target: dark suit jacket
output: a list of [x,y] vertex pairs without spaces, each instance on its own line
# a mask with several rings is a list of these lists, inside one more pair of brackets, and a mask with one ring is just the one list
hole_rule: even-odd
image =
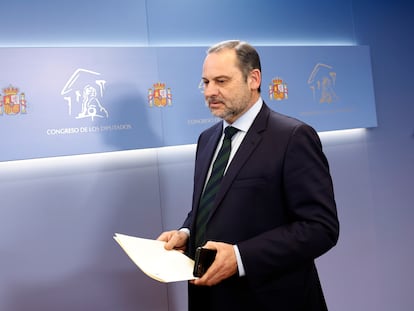
[[[213,287],[199,287],[189,284],[189,310],[264,310],[293,311],[327,310],[313,259],[323,254],[337,243],[339,228],[332,182],[327,161],[317,134],[311,127],[297,120],[272,111],[264,104],[244,139],[228,168],[215,201],[215,206],[207,225],[206,234],[207,240],[238,244],[246,275],[245,277],[234,276]],[[183,225],[192,231],[187,249],[190,256],[194,255],[195,218],[208,169],[222,132],[221,122],[203,132],[199,137],[196,154],[194,184],[193,207]]]

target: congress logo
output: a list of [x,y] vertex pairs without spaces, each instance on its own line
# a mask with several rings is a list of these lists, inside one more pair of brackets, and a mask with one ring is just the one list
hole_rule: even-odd
[[288,99],[288,90],[287,83],[283,81],[280,77],[277,77],[272,80],[272,82],[269,86],[269,99],[272,100],[279,100],[277,101]]
[[166,84],[161,82],[156,82],[158,83],[153,84],[153,88],[149,88],[148,91],[148,104],[150,107],[157,106],[155,107],[160,107],[171,106],[172,104],[172,97],[171,88],[166,88]]
[[19,93],[19,88],[10,85],[9,87],[3,89],[3,94],[0,93],[0,116],[5,115],[10,115],[27,114],[27,103],[25,93]]
[[337,101],[338,97],[335,91],[336,76],[336,72],[334,71],[332,66],[321,63],[317,63],[314,68],[310,75],[307,83],[312,91],[314,101],[321,103],[326,103],[330,104]]
[[102,79],[100,73],[85,69],[79,68],[74,72],[65,85],[62,90],[61,93],[68,106],[68,114],[71,116],[75,116],[76,119],[90,118],[92,121],[96,118],[108,118],[109,116],[108,112],[104,106],[103,103],[106,81]]

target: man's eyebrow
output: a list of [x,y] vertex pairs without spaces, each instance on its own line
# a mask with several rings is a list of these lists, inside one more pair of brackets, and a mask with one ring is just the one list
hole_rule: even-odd
[[225,79],[229,79],[232,77],[224,75],[219,75],[221,76],[217,76],[210,79],[205,77],[202,77],[203,80],[208,80],[206,81],[213,80]]

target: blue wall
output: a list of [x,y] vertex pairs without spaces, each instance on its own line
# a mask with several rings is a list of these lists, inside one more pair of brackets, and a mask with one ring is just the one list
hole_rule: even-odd
[[[0,31],[0,46],[133,46],[207,45],[223,39],[240,38],[255,44],[306,45],[370,45],[378,121],[378,128],[342,133],[320,133],[329,160],[334,181],[342,232],[337,246],[317,261],[328,304],[332,311],[367,310],[413,310],[412,287],[414,254],[411,239],[414,234],[413,218],[414,134],[414,106],[411,99],[411,75],[414,65],[412,58],[414,47],[412,14],[414,6],[403,0],[384,3],[371,0],[355,1],[349,0],[239,1],[217,0],[207,1],[130,0],[116,1],[15,1],[3,3]],[[186,305],[186,283],[166,285],[155,282],[141,273],[122,252],[112,239],[112,233],[117,232],[155,238],[161,230],[178,227],[190,207],[194,145],[92,155],[0,163],[0,310],[14,311],[37,310],[184,310]],[[2,140],[7,139],[7,133],[1,133]]]

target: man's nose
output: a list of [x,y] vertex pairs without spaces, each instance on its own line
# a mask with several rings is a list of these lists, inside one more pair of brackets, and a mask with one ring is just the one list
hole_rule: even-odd
[[204,96],[207,97],[213,96],[218,94],[219,89],[216,84],[209,82],[211,83],[207,83],[209,84],[204,85]]

